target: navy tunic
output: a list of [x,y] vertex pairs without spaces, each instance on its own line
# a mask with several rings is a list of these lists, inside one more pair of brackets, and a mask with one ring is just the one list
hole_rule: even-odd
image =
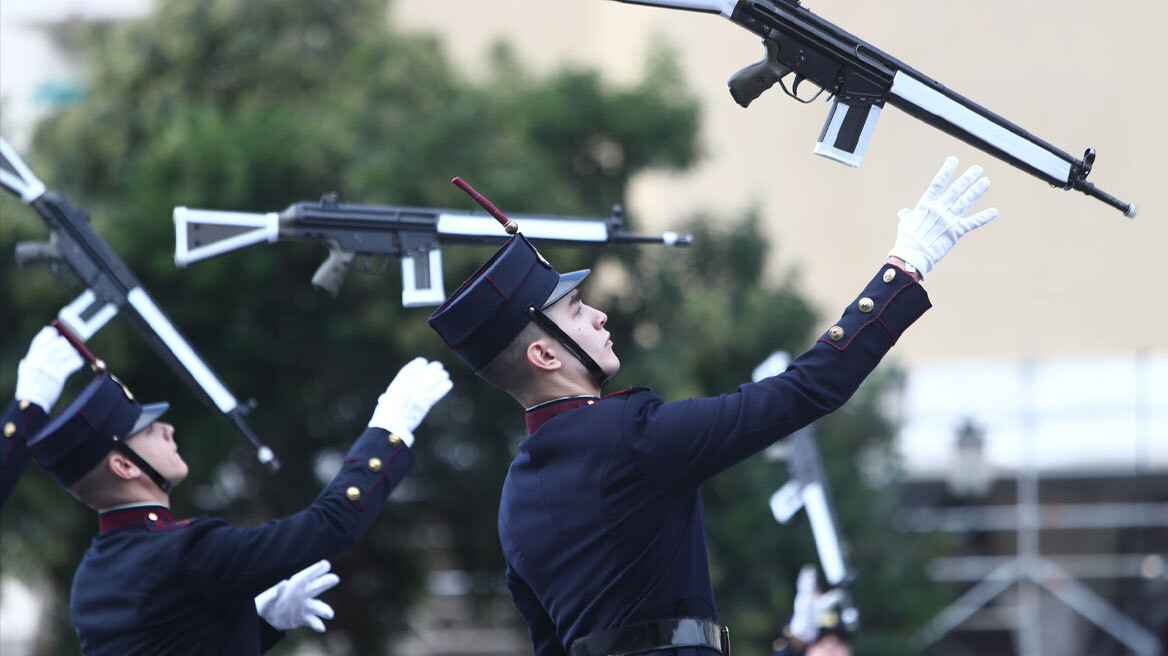
[[2,506],[16,485],[28,462],[27,440],[41,429],[48,421],[48,414],[37,404],[22,400],[12,402],[0,421],[0,462],[0,506]]
[[100,515],[101,533],[94,539],[75,575],[69,609],[84,651],[91,655],[260,654],[281,635],[260,619],[253,603],[257,594],[300,570],[355,543],[373,521],[385,499],[410,468],[413,456],[400,440],[383,429],[369,428],[351,447],[339,472],[309,507],[296,514],[255,527],[237,528],[215,517],[174,521],[166,507],[148,506],[109,511]]
[[[528,626],[537,656],[564,654],[573,640],[595,632],[649,620],[685,617],[718,618],[708,568],[701,485],[707,479],[843,405],[907,327],[930,307],[926,292],[905,272],[889,264],[878,274],[832,328],[782,374],[740,386],[735,394],[666,403],[646,388],[635,388],[599,399],[569,399],[533,410],[529,415],[530,436],[520,446],[502,489],[498,526],[511,594]],[[707,648],[685,648],[669,652],[710,656]]]

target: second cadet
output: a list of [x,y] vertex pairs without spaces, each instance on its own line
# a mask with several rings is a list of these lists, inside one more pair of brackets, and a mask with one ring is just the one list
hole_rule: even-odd
[[452,388],[442,364],[417,358],[403,367],[379,399],[367,429],[351,446],[339,471],[309,507],[293,515],[254,527],[235,527],[218,518],[173,519],[168,495],[187,475],[189,469],[179,453],[175,427],[157,420],[168,404],[141,405],[124,385],[107,373],[101,373],[28,445],[32,456],[77,498],[98,512],[99,531],[74,574],[69,613],[86,654],[260,654],[280,637],[278,630],[313,623],[313,615],[331,616],[331,612],[313,612],[313,596],[328,585],[327,565],[310,565],[355,543],[373,521],[384,501],[410,468],[413,433],[432,406]]

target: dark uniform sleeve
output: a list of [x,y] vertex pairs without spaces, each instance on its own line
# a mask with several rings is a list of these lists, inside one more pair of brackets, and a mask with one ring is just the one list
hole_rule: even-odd
[[395,436],[382,429],[368,428],[350,449],[339,472],[310,506],[299,513],[255,527],[238,528],[217,520],[193,536],[186,545],[185,570],[191,585],[196,586],[206,599],[227,601],[252,598],[270,586],[323,558],[328,557],[354,544],[371,524],[388,495],[407,472],[412,461],[410,450]]
[[886,265],[844,312],[840,320],[823,335],[812,348],[793,361],[785,372],[758,382],[741,385],[735,394],[673,402],[629,403],[623,422],[623,437],[640,462],[661,486],[692,488],[725,469],[844,405],[907,327],[931,307],[925,290],[909,275],[895,266]]
[[0,507],[4,504],[14,488],[27,464],[29,457],[27,446],[28,439],[33,436],[47,423],[48,415],[40,406],[25,400],[13,402],[8,408],[0,422],[3,437],[0,440]]

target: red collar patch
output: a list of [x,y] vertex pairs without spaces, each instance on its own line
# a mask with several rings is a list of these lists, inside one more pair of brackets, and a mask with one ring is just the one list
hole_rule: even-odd
[[141,522],[151,526],[160,527],[173,522],[171,511],[163,506],[140,506],[104,512],[99,514],[99,527],[101,532],[108,532]]
[[586,404],[591,404],[597,401],[596,397],[586,396],[573,397],[552,401],[536,406],[525,413],[525,419],[529,434],[533,434],[547,421],[564,412],[576,409]]

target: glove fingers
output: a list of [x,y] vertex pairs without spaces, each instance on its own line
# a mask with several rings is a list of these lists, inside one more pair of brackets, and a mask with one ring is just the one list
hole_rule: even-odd
[[989,222],[998,216],[998,210],[995,208],[990,208],[965,219],[962,223],[962,227],[965,228],[965,232],[975,229]]
[[973,165],[966,170],[945,192],[938,201],[938,205],[947,209],[981,177],[984,169],[978,165]]
[[304,581],[315,579],[322,576],[331,569],[331,563],[327,560],[321,560],[308,567],[301,570],[294,575],[289,580],[294,584],[299,584]]
[[30,344],[29,354],[36,350],[45,348],[57,338],[63,338],[56,328],[49,326],[45,326],[36,334]]
[[989,178],[983,177],[976,181],[973,185],[954,202],[950,210],[954,214],[961,217],[988,189],[991,183]]
[[324,623],[317,617],[311,615],[307,615],[302,618],[302,625],[307,626],[317,632],[322,633],[327,632]]
[[326,619],[333,619],[334,612],[330,605],[322,601],[316,599],[306,600],[305,607],[306,617],[318,617]]
[[335,587],[340,581],[340,577],[332,572],[309,582],[305,587],[305,594],[309,597],[316,597],[321,593]]
[[821,611],[827,609],[835,605],[843,598],[844,594],[842,590],[831,590],[824,593],[816,600],[817,611]]
[[796,588],[798,593],[813,593],[816,586],[817,578],[817,573],[814,566],[809,564],[803,566],[800,570],[798,575]]
[[921,200],[926,202],[934,200],[940,197],[945,188],[957,167],[959,161],[956,157],[950,156],[945,159],[942,166],[930,184],[924,196]]

